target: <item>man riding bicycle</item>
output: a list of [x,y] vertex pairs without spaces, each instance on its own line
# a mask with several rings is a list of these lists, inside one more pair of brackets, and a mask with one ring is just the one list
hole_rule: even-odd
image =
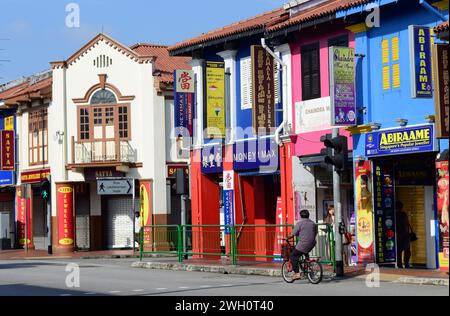
[[317,226],[313,221],[309,219],[310,215],[309,210],[302,210],[300,213],[301,220],[297,223],[292,233],[288,239],[291,239],[295,237],[299,237],[299,241],[296,246],[291,255],[291,261],[293,269],[295,274],[292,278],[293,281],[301,279],[299,264],[300,257],[304,255],[307,259],[309,254],[313,250],[316,245],[316,237],[318,232]]

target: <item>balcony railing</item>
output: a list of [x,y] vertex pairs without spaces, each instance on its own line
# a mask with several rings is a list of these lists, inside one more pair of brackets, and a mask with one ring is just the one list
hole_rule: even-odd
[[132,147],[128,141],[115,140],[113,141],[101,141],[81,142],[77,142],[72,139],[73,147],[73,164],[81,164],[108,163],[137,163],[137,151]]

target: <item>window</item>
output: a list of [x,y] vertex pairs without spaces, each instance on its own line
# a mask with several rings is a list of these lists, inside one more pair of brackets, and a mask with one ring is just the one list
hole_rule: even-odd
[[252,78],[252,65],[251,56],[246,58],[242,58],[240,62],[240,68],[241,90],[241,110],[252,109],[253,100],[252,91],[253,93]]
[[330,39],[329,38],[328,45],[330,47],[334,47],[332,46],[339,47],[349,47],[349,44],[348,35],[345,35]]
[[320,80],[320,58],[319,43],[314,44],[302,47],[301,57],[302,83],[302,98],[304,101],[321,97]]
[[117,105],[111,106],[99,105],[83,106],[78,109],[79,117],[79,141],[91,141],[103,139],[113,139],[118,136],[120,140],[130,140],[130,113],[129,104],[124,105]]
[[95,92],[91,99],[91,104],[113,104],[117,103],[116,97],[115,96],[111,91],[105,90],[97,90],[99,91]]
[[390,38],[384,38],[381,43],[382,71],[382,84],[383,90],[388,91],[394,89],[400,88],[401,83],[400,78],[400,65],[399,42],[399,37],[400,36],[396,35]]
[[30,166],[33,165],[44,164],[48,163],[48,118],[47,109],[41,109],[30,112],[28,121],[29,123],[28,139],[29,155],[29,162]]

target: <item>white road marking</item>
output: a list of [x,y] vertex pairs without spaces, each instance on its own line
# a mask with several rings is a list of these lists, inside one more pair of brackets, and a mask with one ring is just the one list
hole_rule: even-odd
[[230,287],[234,285],[227,284],[226,285],[222,285],[222,287]]
[[211,286],[206,285],[204,286],[200,286],[200,288],[211,288]]
[[109,291],[110,294],[116,294],[122,292],[120,291]]
[[180,289],[189,289],[189,287],[177,287]]
[[137,290],[133,290],[133,292],[142,292],[145,290],[143,289],[135,289]]
[[157,288],[156,290],[160,291],[165,290],[169,290],[166,288]]
[[68,296],[72,296],[72,294],[61,294],[59,295],[63,297]]

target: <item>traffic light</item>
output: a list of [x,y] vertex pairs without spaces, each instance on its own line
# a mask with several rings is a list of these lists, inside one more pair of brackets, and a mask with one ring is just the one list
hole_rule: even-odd
[[338,172],[343,172],[347,170],[348,166],[348,146],[347,137],[343,136],[338,136],[333,138],[332,135],[329,134],[321,137],[321,142],[323,142],[326,148],[321,151],[321,154],[325,156],[324,161],[327,164],[335,166]]
[[42,182],[41,187],[41,195],[42,199],[47,200],[51,199],[50,198],[51,190],[51,185],[48,179],[46,179]]

